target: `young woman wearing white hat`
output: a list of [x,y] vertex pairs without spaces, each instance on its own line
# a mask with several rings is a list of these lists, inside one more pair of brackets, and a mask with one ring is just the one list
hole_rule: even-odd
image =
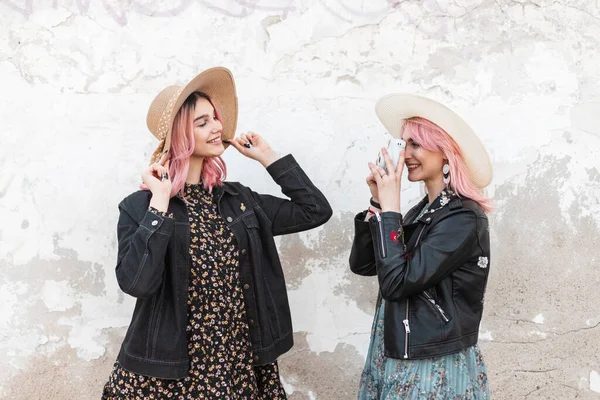
[[[482,189],[492,181],[492,168],[488,153],[472,129],[455,113],[443,105],[430,99],[408,94],[391,94],[379,100],[376,107],[377,115],[390,134],[406,141],[406,150],[402,152],[396,167],[384,148],[386,168],[369,163],[370,174],[366,181],[372,194],[370,208],[355,217],[355,236],[350,257],[350,267],[354,273],[366,276],[377,276],[380,288],[367,359],[361,378],[358,398],[362,400],[427,399],[489,399],[489,393],[486,368],[477,342],[490,263],[490,241],[487,215],[491,210],[490,201],[483,196]],[[406,167],[410,182],[424,182],[427,196],[403,216],[400,212],[401,175]]]
[[[293,333],[284,277],[273,237],[314,228],[325,223],[333,213],[326,199],[312,183],[291,155],[280,158],[262,136],[251,132],[234,139],[238,112],[234,80],[229,70],[218,67],[203,72],[185,86],[171,86],[161,91],[151,104],[147,119],[148,128],[160,141],[149,168],[142,173],[143,189],[128,196],[119,204],[117,279],[121,290],[137,298],[132,319],[113,370],[104,388],[102,399],[285,399],[286,395],[279,378],[277,358],[293,346]],[[246,157],[260,162],[289,199],[259,194],[236,182],[224,182],[227,167],[220,157],[229,143]]]

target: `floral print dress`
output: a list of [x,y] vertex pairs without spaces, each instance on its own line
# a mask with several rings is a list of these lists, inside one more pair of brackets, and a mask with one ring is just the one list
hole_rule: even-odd
[[[369,349],[364,369],[361,376],[358,400],[490,400],[486,367],[478,345],[474,345],[454,354],[427,359],[409,360],[387,358],[384,354],[384,320],[385,300],[382,299],[375,316],[372,329]],[[425,206],[415,219],[419,219],[429,207]]]
[[239,250],[234,236],[220,216],[212,195],[200,184],[195,185],[185,184],[185,196],[188,201],[188,210],[191,235],[190,254],[191,258],[190,281],[188,293],[188,314],[187,337],[190,364],[188,376],[177,380],[170,380],[138,375],[125,369],[117,362],[105,386],[102,399],[108,400],[119,399],[175,399],[180,400],[203,399],[244,399],[269,400],[286,399],[286,394],[280,380],[277,362],[262,366],[254,366],[243,294],[239,278]]
[[371,341],[364,369],[361,376],[358,400],[490,400],[486,368],[479,347],[475,345],[453,354],[428,359],[412,360],[395,359],[384,357],[384,318],[385,300],[382,300],[376,315],[371,335]]

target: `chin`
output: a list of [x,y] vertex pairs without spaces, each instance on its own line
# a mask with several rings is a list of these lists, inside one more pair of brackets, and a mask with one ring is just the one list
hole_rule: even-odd
[[218,157],[220,156],[224,153],[225,149],[222,145],[220,149],[215,149],[211,151],[195,151],[193,155],[193,156],[205,158],[208,157]]

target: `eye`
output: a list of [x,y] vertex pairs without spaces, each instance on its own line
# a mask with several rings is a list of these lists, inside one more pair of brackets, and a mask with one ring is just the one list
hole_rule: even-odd
[[411,143],[412,148],[419,148],[420,146],[418,143],[414,142]]
[[202,122],[196,126],[200,127],[203,127],[207,125],[207,124],[206,120],[202,120]]

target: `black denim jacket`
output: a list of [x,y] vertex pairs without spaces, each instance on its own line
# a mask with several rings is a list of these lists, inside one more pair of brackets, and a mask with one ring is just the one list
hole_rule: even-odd
[[447,197],[442,195],[433,201],[427,213],[415,220],[418,213],[427,203],[426,197],[405,215],[407,223],[403,223],[402,215],[394,212],[385,212],[364,221],[366,212],[358,214],[355,219],[355,236],[350,257],[350,268],[354,273],[365,276],[377,275],[380,289],[379,299],[385,299],[384,330],[385,355],[390,358],[405,359],[421,359],[454,353],[477,343],[479,326],[483,310],[483,300],[489,272],[490,242],[487,216],[476,202],[467,198]]
[[[189,254],[190,230],[186,205],[180,197],[171,198],[168,210],[174,218],[164,218],[148,211],[151,195],[150,191],[137,191],[126,198],[119,204],[117,280],[123,291],[137,298],[132,319],[117,360],[126,369],[143,375],[171,379],[187,377],[189,365],[186,334],[187,316],[188,282],[191,262]],[[325,197],[313,184],[292,156],[288,155],[271,164],[266,170],[291,200],[256,193],[238,183],[226,183],[213,189],[218,203],[218,211],[235,236],[240,250],[240,278],[244,294],[255,365],[270,363],[293,346],[293,332],[284,276],[273,237],[315,228],[325,223],[332,215],[331,207]]]

